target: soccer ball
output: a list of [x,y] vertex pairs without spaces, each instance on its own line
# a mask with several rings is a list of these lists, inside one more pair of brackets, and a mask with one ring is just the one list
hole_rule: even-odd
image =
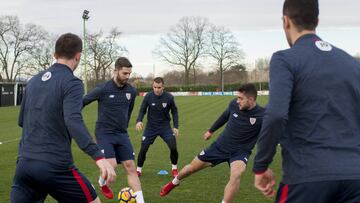
[[127,187],[122,189],[121,189],[119,193],[118,194],[118,199],[119,203],[136,203],[136,196],[131,188]]

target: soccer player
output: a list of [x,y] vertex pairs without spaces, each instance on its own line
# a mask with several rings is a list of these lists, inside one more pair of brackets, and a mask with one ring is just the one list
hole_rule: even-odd
[[[146,154],[151,144],[153,144],[158,135],[165,141],[170,150],[170,156],[172,167],[172,174],[174,177],[178,175],[177,165],[178,159],[178,153],[176,145],[176,140],[175,136],[179,136],[178,123],[178,113],[174,98],[170,93],[164,91],[164,80],[160,77],[156,77],[153,82],[153,91],[148,93],[145,97],[140,108],[138,118],[137,117],[136,129],[139,131],[143,129],[143,125],[142,120],[148,110],[147,121],[148,121],[142,138],[142,142],[140,151],[138,157],[137,168],[137,172],[138,176],[141,176],[143,166],[146,158]],[[174,128],[171,130],[169,110],[172,114]]]
[[351,56],[342,50],[323,40],[316,33],[319,11],[318,0],[285,0],[283,7],[283,26],[290,48],[273,54],[270,65],[270,97],[258,143],[258,147],[253,170],[255,174],[255,185],[266,197],[275,195],[274,187],[275,181],[273,173],[269,168],[276,151],[276,146],[280,143],[282,151],[283,175],[276,199],[280,203],[302,203],[306,202],[323,203],[335,202],[348,203],[360,202],[360,114],[358,109],[360,98],[360,64]]
[[160,192],[160,196],[165,196],[174,188],[179,185],[181,180],[198,171],[210,166],[215,166],[223,162],[227,162],[230,166],[230,178],[225,188],[222,203],[231,203],[233,200],[236,193],[239,189],[241,175],[244,173],[249,157],[254,146],[261,128],[264,109],[256,103],[257,91],[253,84],[246,84],[239,88],[237,98],[231,101],[228,107],[207,132],[203,135],[205,140],[207,140],[212,136],[215,131],[227,123],[226,127],[219,137],[206,149],[200,152],[198,156],[194,158],[190,164],[186,165],[172,181],[163,186]]
[[[83,106],[87,105],[96,100],[98,101],[98,118],[96,124],[95,134],[97,142],[104,153],[106,158],[115,169],[117,165],[121,163],[127,175],[128,185],[135,191],[137,203],[143,203],[144,201],[140,181],[136,173],[136,169],[134,159],[134,153],[132,145],[129,138],[127,130],[134,104],[136,95],[136,90],[127,82],[132,71],[132,65],[128,59],[124,57],[119,57],[116,61],[112,79],[104,83],[99,85],[86,95],[83,99]],[[106,198],[113,199],[114,195],[106,180],[99,176],[99,183],[102,192]]]
[[101,171],[101,177],[112,183],[116,175],[114,170],[110,164],[104,159],[104,155],[93,141],[86,127],[83,122],[81,112],[82,106],[83,86],[82,81],[72,74],[79,64],[82,50],[82,40],[76,35],[69,33],[62,35],[57,39],[55,47],[55,53],[56,63],[46,70],[36,75],[28,82],[23,100],[21,106],[19,118],[19,126],[23,129],[22,134],[22,138],[19,144],[17,165],[10,198],[12,203],[23,203],[44,202],[45,198],[49,194],[59,202],[96,203],[100,202],[93,187],[86,177],[78,170],[74,164],[71,151],[71,141],[73,137],[79,147],[93,159]]

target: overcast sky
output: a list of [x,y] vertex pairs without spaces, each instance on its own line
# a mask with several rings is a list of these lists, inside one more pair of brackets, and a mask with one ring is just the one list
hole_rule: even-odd
[[[182,16],[199,16],[208,18],[211,23],[228,28],[234,33],[246,55],[246,63],[252,65],[257,57],[270,57],[276,50],[288,48],[284,35],[281,29],[281,13],[283,0],[170,0],[134,0],[130,1],[114,0],[0,0],[0,15],[17,15],[22,23],[32,23],[43,26],[49,32],[59,34],[70,32],[82,35],[82,13],[84,9],[90,10],[90,18],[86,25],[87,29],[94,33],[100,30],[107,32],[111,27],[117,27],[124,33],[121,39],[122,45],[126,46],[129,52],[128,56],[134,65],[133,71],[145,76],[153,71],[153,66],[155,66],[156,75],[160,75],[169,67],[153,57],[152,52],[160,37],[166,33],[172,25],[176,24]],[[317,33],[325,40],[343,49],[353,55],[360,54],[360,0],[320,0],[320,22]]]

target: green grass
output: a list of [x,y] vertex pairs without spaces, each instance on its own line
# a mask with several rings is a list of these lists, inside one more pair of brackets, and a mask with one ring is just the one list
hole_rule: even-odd
[[[222,198],[224,189],[229,177],[229,166],[225,163],[213,168],[209,168],[192,175],[183,181],[182,184],[166,197],[160,198],[159,193],[161,186],[165,184],[172,179],[170,175],[166,176],[160,176],[156,173],[162,169],[169,171],[171,169],[168,149],[164,142],[160,138],[151,146],[148,152],[141,179],[145,199],[147,203],[163,203],[167,202],[178,203],[220,202]],[[213,97],[176,97],[176,102],[178,106],[180,119],[180,137],[178,138],[179,164],[180,168],[191,161],[200,151],[214,141],[216,137],[221,131],[221,129],[217,131],[215,137],[205,142],[202,137],[203,133],[208,129],[219,115],[224,111],[232,97],[225,97],[215,96]],[[1,202],[9,202],[11,184],[14,173],[17,153],[18,141],[21,135],[21,130],[17,125],[18,107],[4,107],[0,109],[0,142],[4,142],[0,147],[0,198]],[[273,200],[264,198],[253,186],[253,175],[251,171],[252,166],[253,154],[250,161],[246,172],[241,179],[241,183],[240,190],[234,202],[255,203],[262,203],[273,202]],[[97,186],[97,179],[99,172],[93,161],[73,143],[73,152],[76,165],[90,180],[93,184]],[[138,96],[130,124],[129,131],[130,137],[136,153],[140,150],[141,133],[135,131],[135,121],[142,98]],[[83,113],[85,121],[91,132],[93,132],[97,116],[97,104],[95,103],[85,108]],[[126,178],[121,165],[117,170],[118,175],[117,180],[112,186],[114,191],[118,191],[122,188],[127,186]],[[272,168],[279,177],[280,174],[280,158],[278,154],[275,158]],[[107,203],[116,202],[115,200],[105,200],[97,187],[97,192],[102,201]],[[263,107],[267,101],[267,97],[259,97],[259,102]],[[56,201],[49,197],[45,201],[51,203]]]

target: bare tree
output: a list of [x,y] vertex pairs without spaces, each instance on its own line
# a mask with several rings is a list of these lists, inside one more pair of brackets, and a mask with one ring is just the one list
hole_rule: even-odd
[[0,80],[14,81],[17,77],[22,68],[26,67],[23,64],[26,57],[36,45],[36,44],[44,38],[45,33],[44,29],[39,26],[32,24],[21,25],[18,17],[14,16],[2,16],[0,19],[0,56],[1,76]]
[[235,37],[231,32],[223,27],[212,26],[210,33],[210,45],[208,53],[216,62],[216,69],[219,73],[220,77],[219,79],[222,91],[224,91],[224,72],[232,66],[240,64],[241,60],[244,58],[244,54],[240,47],[240,46]]
[[154,51],[154,54],[159,57],[163,61],[174,66],[181,67],[184,69],[185,77],[185,85],[190,85],[190,74],[192,69],[194,76],[194,80],[196,83],[196,68],[198,64],[197,61],[199,58],[205,55],[206,37],[206,32],[209,25],[208,20],[204,18],[198,17],[183,17],[176,25],[172,27],[166,36],[160,38],[160,42],[158,46]]
[[54,57],[53,55],[55,50],[54,50],[56,39],[59,37],[53,34],[46,33],[43,39],[39,41],[38,42],[29,52],[29,53],[26,58],[22,64],[25,68],[21,68],[21,73],[24,73],[24,75],[29,75],[31,76],[36,74],[41,71],[43,71],[47,69],[52,65],[54,61]]
[[104,37],[104,33],[101,31],[97,33],[89,34],[87,36],[88,48],[83,51],[87,51],[87,65],[90,69],[89,74],[96,83],[106,80],[111,74],[111,66],[116,59],[127,51],[125,47],[119,45],[118,40],[121,34],[117,29],[118,28],[113,28],[110,32],[108,36]]

